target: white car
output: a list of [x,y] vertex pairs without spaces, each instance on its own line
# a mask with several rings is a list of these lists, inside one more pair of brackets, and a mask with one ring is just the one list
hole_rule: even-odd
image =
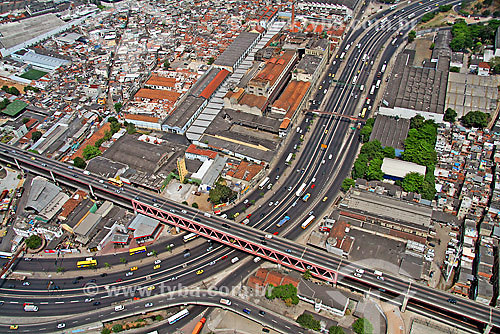
[[144,306],[146,308],[154,306],[153,305],[153,303],[146,303]]
[[24,281],[22,285],[25,286],[29,286],[30,284],[30,282],[26,281],[25,282]]
[[357,273],[363,274],[364,273],[364,269],[358,268],[356,270]]
[[244,204],[246,204],[250,201],[247,199],[245,199],[243,203]]
[[155,260],[154,264],[160,264],[161,262],[161,260]]
[[353,276],[360,278],[362,277],[362,274],[358,273],[359,272],[355,272],[354,271]]
[[58,330],[59,329],[65,328],[65,323],[59,323],[57,326]]
[[147,255],[148,257],[154,255],[154,252],[148,252]]
[[269,206],[272,206],[273,204],[272,200],[270,203],[269,201]]
[[85,301],[85,303],[91,302],[95,299],[93,298],[86,298]]
[[126,277],[134,275],[133,274],[133,272],[127,272],[125,275]]

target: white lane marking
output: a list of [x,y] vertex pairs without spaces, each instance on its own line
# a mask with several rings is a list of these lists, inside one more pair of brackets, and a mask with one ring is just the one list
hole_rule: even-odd
[[271,320],[272,322],[277,323],[276,320],[272,319]]
[[111,296],[108,295],[104,295],[106,296],[102,296],[101,299],[107,298]]
[[70,301],[70,303],[76,303],[80,301],[77,300],[72,300],[74,301]]
[[57,301],[59,302],[55,302],[55,304],[64,304],[64,301]]
[[11,301],[8,303],[15,304],[19,304],[19,302],[15,301]]
[[40,304],[48,304],[48,302],[40,302]]

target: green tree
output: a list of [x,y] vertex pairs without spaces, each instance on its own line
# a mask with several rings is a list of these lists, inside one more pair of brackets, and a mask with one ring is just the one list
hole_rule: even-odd
[[365,126],[369,126],[373,127],[375,122],[375,119],[374,118],[370,118],[366,120],[365,125]]
[[22,123],[25,124],[29,122],[30,120],[30,118],[26,117],[25,116],[22,120]]
[[349,189],[355,185],[355,180],[354,180],[350,178],[345,178],[342,183],[341,187],[343,191],[347,192]]
[[370,137],[371,134],[373,129],[372,126],[364,125],[360,132],[361,139],[362,137],[362,142],[365,143],[369,141]]
[[381,166],[383,162],[383,160],[378,158],[371,160],[366,175],[366,176],[368,180],[382,180],[384,174],[381,169]]
[[436,12],[428,12],[422,16],[421,21],[423,23],[424,23],[428,22],[434,18],[436,14]]
[[460,68],[455,66],[450,66],[449,71],[451,72],[458,73],[460,72]]
[[296,322],[300,324],[302,327],[318,331],[321,328],[320,321],[316,320],[311,314],[307,313],[303,313],[297,318]]
[[342,327],[336,326],[331,326],[329,329],[329,334],[345,334],[345,332]]
[[410,119],[410,129],[417,129],[422,127],[425,121],[425,118],[422,116],[418,114]]
[[373,327],[371,323],[365,318],[359,318],[353,323],[352,327],[354,332],[358,334],[369,334],[373,333]]
[[406,174],[402,182],[402,189],[408,192],[415,192],[420,193],[421,190],[423,185],[424,180],[424,176],[421,174],[416,172],[413,172]]
[[126,126],[126,130],[128,134],[133,134],[137,132],[135,125],[132,123],[128,123]]
[[214,57],[210,57],[207,62],[208,65],[212,65],[214,63],[215,59]]
[[86,160],[88,160],[100,155],[101,155],[101,151],[96,147],[93,145],[88,145],[84,148],[83,153],[83,158]]
[[383,153],[384,157],[389,158],[395,158],[395,150],[394,148],[390,146],[387,146],[383,148]]
[[33,142],[37,142],[42,136],[42,133],[39,131],[34,131],[31,136],[31,137],[33,141]]
[[303,274],[303,276],[302,274],[303,279],[308,280],[310,280],[312,276],[311,273],[311,272],[308,268]]
[[354,163],[352,173],[351,172],[352,176],[353,179],[364,178],[366,174],[368,171],[368,163],[369,161],[365,154],[360,154]]
[[[123,107],[123,104],[120,102],[118,102],[114,104],[114,108],[117,113],[120,113]],[[112,122],[109,120],[112,118],[108,119],[108,121]]]
[[116,333],[119,332],[123,331],[124,330],[122,325],[120,324],[116,324],[112,327],[112,331]]
[[361,148],[360,153],[361,154],[366,155],[366,156],[369,160],[376,159],[374,158],[382,159],[383,158],[382,147],[380,141],[376,140],[365,143]]
[[171,65],[169,61],[167,60],[165,60],[163,64],[163,65],[165,69],[169,69]]
[[107,262],[104,263],[105,268],[109,268],[107,269],[111,268],[111,265]]
[[416,31],[412,30],[408,33],[408,43],[412,43],[415,40],[416,36]]
[[450,9],[451,11],[452,5],[442,5],[440,6],[439,7],[440,12],[448,12]]
[[450,108],[447,108],[445,112],[444,117],[443,116],[444,121],[452,123],[455,122],[457,114],[457,113],[454,109]]
[[73,160],[73,162],[74,166],[81,169],[85,169],[87,164],[86,163],[84,159],[80,157],[75,157]]
[[151,250],[152,256],[157,257],[158,253],[154,250],[152,252]]
[[59,265],[56,269],[56,272],[59,273],[63,273],[65,270],[65,268],[60,266]]
[[163,320],[163,316],[159,315],[156,315],[155,317],[155,321],[162,321]]
[[195,202],[193,202],[192,205],[192,207],[198,209],[199,207],[197,203]]
[[108,328],[104,327],[101,331],[101,334],[110,334],[111,332]]
[[461,118],[461,121],[465,127],[472,127],[483,128],[487,126],[490,118],[490,115],[479,111],[471,111]]
[[119,259],[120,263],[125,264],[128,262],[127,259],[122,257],[122,258]]
[[30,249],[38,249],[42,244],[42,238],[37,235],[32,235],[26,239],[25,242],[26,246]]
[[216,187],[212,188],[209,192],[209,197],[212,204],[219,204],[227,202],[231,202],[232,200],[236,199],[237,195],[237,193],[226,186],[221,184],[217,184]]

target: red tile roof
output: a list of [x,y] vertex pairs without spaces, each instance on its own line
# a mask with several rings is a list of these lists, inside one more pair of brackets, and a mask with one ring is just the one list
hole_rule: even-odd
[[230,72],[224,69],[222,69],[214,78],[205,88],[200,94],[199,96],[209,99],[210,97],[225,79],[229,74]]
[[160,118],[152,116],[147,115],[133,114],[125,114],[124,117],[127,120],[133,120],[147,122],[154,123],[158,123],[160,119]]
[[197,148],[194,144],[192,144],[187,148],[186,153],[189,153],[199,155],[206,156],[211,159],[215,159],[218,153],[210,150]]
[[156,90],[152,89],[142,88],[136,93],[135,97],[140,99],[144,98],[152,100],[167,100],[173,102],[177,101],[177,100],[181,94],[173,91],[163,90]]
[[176,82],[176,79],[174,78],[169,78],[153,75],[146,83],[146,85],[160,86],[167,87],[174,87]]

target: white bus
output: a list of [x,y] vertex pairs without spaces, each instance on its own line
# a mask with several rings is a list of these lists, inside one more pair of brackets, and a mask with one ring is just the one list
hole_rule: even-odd
[[342,52],[340,56],[341,61],[344,57],[345,55],[345,52]]
[[357,80],[357,76],[356,74],[353,78],[352,83],[353,84],[355,84]]
[[397,4],[392,5],[390,6],[390,10],[393,10],[397,8]]
[[378,81],[377,79],[376,85],[377,90],[380,86],[381,82],[380,78]]
[[408,18],[409,19],[413,19],[411,18],[415,17],[415,13],[413,13],[409,15]]
[[265,186],[269,181],[269,177],[266,177],[259,185],[259,189],[263,189]]
[[393,45],[395,45],[397,41],[397,38],[393,38],[395,39],[390,43]]
[[290,164],[291,160],[293,156],[293,153],[289,153],[287,157],[285,162],[286,164]]
[[373,95],[376,87],[374,86],[376,85],[373,85],[371,86],[370,95]]
[[381,69],[381,73],[384,73],[386,69],[386,66],[388,66],[384,63]]
[[186,309],[183,310],[172,316],[167,319],[169,324],[173,324],[179,320],[189,315],[189,311]]
[[361,85],[360,87],[360,91],[363,91],[364,89],[364,85]]
[[199,236],[197,235],[199,234],[194,233],[190,233],[186,235],[183,238],[183,240],[185,243],[194,239]]
[[304,229],[306,229],[312,222],[315,218],[315,217],[311,215],[312,216],[310,216],[301,224],[301,228]]
[[297,191],[296,194],[297,197],[301,197],[307,186],[306,182],[305,184],[304,182]]

